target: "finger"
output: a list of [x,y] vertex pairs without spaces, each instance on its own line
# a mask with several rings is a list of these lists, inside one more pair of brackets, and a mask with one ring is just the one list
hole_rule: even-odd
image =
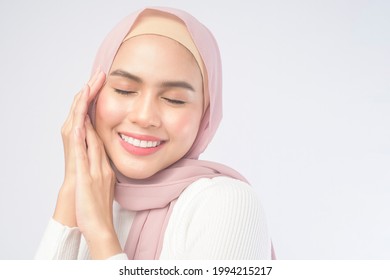
[[72,123],[73,115],[74,110],[83,91],[83,89],[81,89],[74,97],[70,110],[66,119],[64,123],[63,128],[65,128],[67,127]]
[[85,131],[84,123],[88,108],[88,102],[89,86],[85,85],[81,94],[74,109],[73,113],[72,126],[72,130],[80,130],[82,135],[85,137]]
[[96,79],[99,74],[100,71],[101,73],[100,67],[98,67],[95,71],[94,73],[88,82],[88,85],[91,87],[96,80]]
[[86,183],[87,174],[89,174],[89,164],[85,141],[85,136],[82,132],[81,129],[75,129],[73,135],[73,156],[75,164],[76,176],[76,180],[82,184]]
[[92,176],[95,178],[97,178],[101,172],[102,160],[102,152],[104,152],[103,144],[102,144],[100,139],[94,129],[88,116],[87,116],[85,120],[86,137],[87,151],[88,159],[90,164],[89,168]]
[[104,85],[106,77],[105,73],[101,71],[100,70],[97,74],[97,75],[93,82],[90,86],[90,92],[88,97],[88,101],[89,103],[95,98],[102,87]]
[[90,120],[87,115],[86,121],[86,125],[85,123],[87,134],[86,133],[87,144],[88,148],[87,149],[88,157],[90,165],[91,177],[101,179],[106,183],[101,186],[112,187],[113,182],[115,177],[107,156],[104,145],[99,136],[92,125]]
[[[86,86],[75,96],[69,114],[62,127],[61,132],[64,141],[70,134],[71,130],[76,127],[81,128],[84,126],[84,119],[87,114],[90,103],[95,97],[104,83],[105,79],[105,74],[101,71],[99,67],[94,74],[90,79]],[[90,94],[91,90],[92,86],[92,94]]]
[[[104,83],[105,79],[105,75],[104,73],[100,71],[100,66],[90,79],[87,84],[89,87],[92,94],[88,93],[87,95],[88,97],[87,102],[88,102],[87,106],[88,108],[89,104],[93,99],[96,95],[99,90]],[[70,111],[70,112],[65,122],[64,127],[67,123],[71,124],[74,114],[75,109],[85,89],[85,86],[74,98]]]
[[[100,89],[102,83],[101,78],[102,80],[102,73],[100,70],[100,66],[95,72],[95,73],[89,80],[86,86],[82,89],[80,93],[76,95],[75,99],[72,105],[71,111],[74,111],[80,99],[83,95],[83,93],[85,93],[87,97],[87,103],[86,105],[88,109],[89,103],[93,98],[93,96],[90,96],[90,92],[93,90],[94,93]],[[89,89],[87,93],[85,92],[86,88]],[[103,75],[104,77],[104,72]]]

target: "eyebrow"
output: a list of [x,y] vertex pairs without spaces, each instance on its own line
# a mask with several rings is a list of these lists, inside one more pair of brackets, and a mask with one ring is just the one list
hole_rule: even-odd
[[111,72],[110,76],[118,76],[123,77],[128,79],[133,80],[139,83],[142,83],[142,79],[141,78],[130,73],[119,69],[112,72]]
[[[160,83],[160,87],[169,88],[175,87],[178,88],[182,88],[190,90],[194,92],[195,92],[195,90],[193,86],[187,82],[183,81],[164,81]],[[126,71],[119,69],[116,70],[110,73],[110,76],[117,76],[124,77],[124,78],[132,80],[138,83],[142,83],[143,81],[141,78]]]
[[184,81],[165,81],[161,83],[162,88],[163,87],[170,88],[174,87],[178,88],[182,88],[187,89],[191,91],[195,92],[195,90],[192,86],[192,85]]

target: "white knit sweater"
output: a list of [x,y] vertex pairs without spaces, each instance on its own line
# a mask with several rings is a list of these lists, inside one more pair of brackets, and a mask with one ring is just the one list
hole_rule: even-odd
[[[252,187],[243,182],[226,177],[216,177],[212,179],[200,179],[188,186],[178,199],[170,217],[165,234],[160,259],[242,259],[271,259],[271,244],[267,229],[265,214],[258,198]],[[52,219],[49,223],[35,257],[37,259],[90,259],[88,247],[78,228],[69,228]],[[122,248],[124,247],[135,213],[122,208],[114,201],[114,225]],[[110,259],[127,259],[127,255],[123,253],[111,257]]]

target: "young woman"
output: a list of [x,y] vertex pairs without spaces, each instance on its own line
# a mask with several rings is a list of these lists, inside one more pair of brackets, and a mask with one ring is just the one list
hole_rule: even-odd
[[85,87],[76,95],[69,115],[62,129],[66,166],[64,182],[60,190],[54,215],[50,221],[36,255],[37,259],[257,259],[271,259],[271,243],[268,235],[264,212],[252,187],[235,171],[221,164],[197,160],[211,140],[221,119],[221,65],[218,47],[211,33],[192,16],[182,11],[168,8],[148,8],[129,16],[119,23],[106,38],[98,52],[93,69],[94,74]]

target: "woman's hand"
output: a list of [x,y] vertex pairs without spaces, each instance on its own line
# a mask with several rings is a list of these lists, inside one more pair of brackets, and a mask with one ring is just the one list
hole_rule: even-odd
[[76,189],[75,193],[76,203],[76,215],[77,223],[87,242],[93,259],[103,259],[119,253],[122,251],[114,229],[113,222],[112,208],[114,195],[114,191],[115,175],[111,168],[102,142],[96,133],[90,121],[88,115],[85,120],[85,133],[81,130],[75,130],[75,148],[74,150],[76,162]]
[[101,71],[97,71],[80,93],[75,96],[69,115],[62,128],[62,134],[65,158],[65,178],[59,194],[55,212],[53,218],[63,224],[72,227],[78,226],[86,239],[89,246],[92,258],[106,258],[122,251],[113,227],[112,218],[113,187],[115,178],[106,155],[103,145],[90,122],[87,112],[90,102],[94,99],[104,83],[105,75]]
[[78,125],[81,129],[84,125],[84,121],[86,114],[86,109],[82,112],[76,112],[76,108],[80,108],[81,97],[87,86],[90,88],[89,97],[87,100],[88,104],[90,103],[99,91],[104,82],[104,74],[100,74],[98,70],[96,72],[85,87],[75,96],[68,116],[62,127],[61,133],[63,142],[65,165],[65,174],[63,183],[59,192],[56,207],[53,218],[62,224],[71,227],[77,227],[75,204],[75,183],[76,185],[75,177],[76,171],[74,154],[71,150],[74,148],[72,135]]
[[104,82],[104,74],[100,74],[98,70],[96,72],[85,87],[75,96],[68,116],[62,127],[61,133],[63,142],[65,165],[65,174],[63,183],[59,192],[56,207],[53,218],[64,225],[71,227],[77,227],[75,204],[75,176],[76,172],[75,161],[72,151],[73,147],[72,136],[77,125],[80,127],[84,127],[84,120],[86,115],[86,111],[82,112],[76,112],[77,109],[82,101],[80,99],[87,85],[90,89],[90,96],[88,99],[88,104],[90,103],[99,91]]

